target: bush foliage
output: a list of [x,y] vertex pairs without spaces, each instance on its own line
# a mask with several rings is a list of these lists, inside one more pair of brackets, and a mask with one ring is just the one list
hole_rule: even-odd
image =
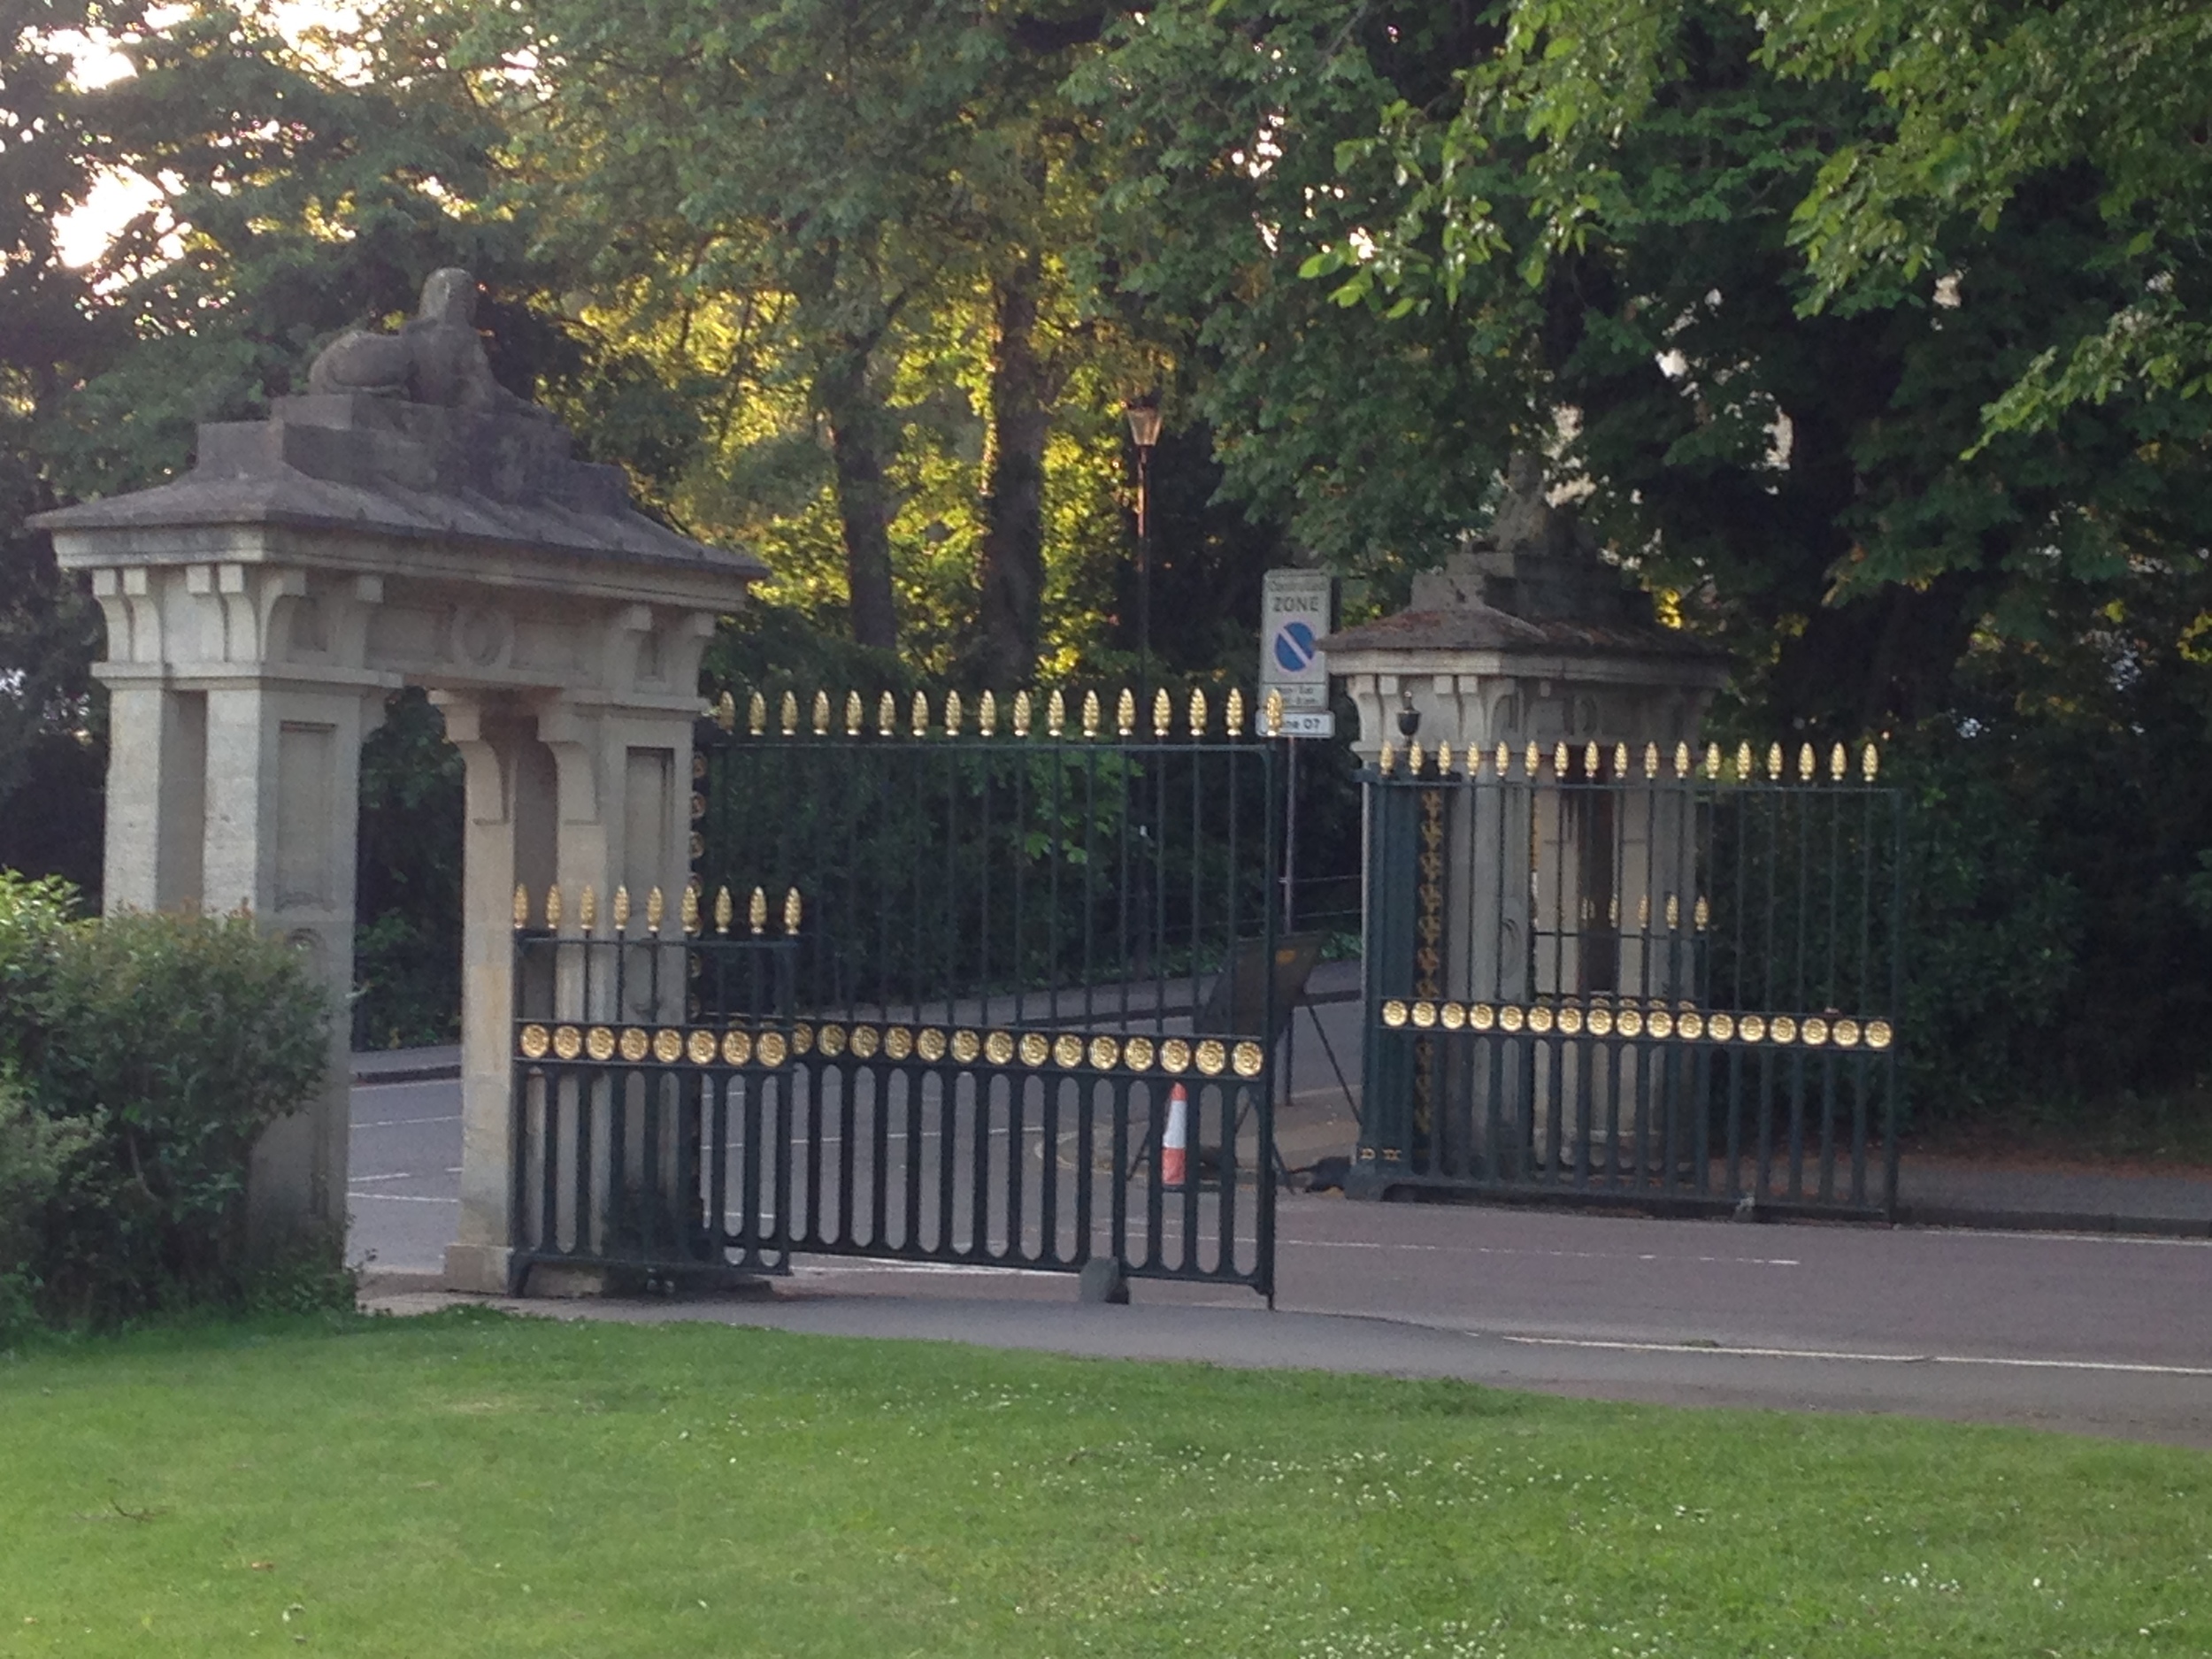
[[250,917],[124,913],[101,920],[77,920],[67,887],[0,873],[0,1278],[17,1311],[65,1324],[103,1324],[184,1305],[243,1300],[263,1268],[246,1248],[246,1187],[251,1149],[260,1132],[308,1098],[322,1077],[328,1011],[324,995],[284,945],[262,934]]

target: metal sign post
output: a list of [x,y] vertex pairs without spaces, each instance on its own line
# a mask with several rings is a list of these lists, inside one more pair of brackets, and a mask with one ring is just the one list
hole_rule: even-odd
[[[1279,568],[1263,573],[1258,707],[1265,709],[1271,693],[1279,695],[1279,721],[1275,729],[1287,741],[1285,833],[1282,881],[1282,928],[1286,936],[1294,932],[1299,780],[1298,752],[1301,737],[1333,737],[1334,718],[1330,704],[1328,668],[1318,643],[1335,626],[1337,589],[1336,578],[1325,572]],[[1290,1101],[1290,1049],[1286,1041],[1283,1061],[1284,1104]]]

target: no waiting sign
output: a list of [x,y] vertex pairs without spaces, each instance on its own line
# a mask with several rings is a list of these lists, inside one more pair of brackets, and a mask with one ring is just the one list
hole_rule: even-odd
[[1270,570],[1263,578],[1259,684],[1262,701],[1271,689],[1280,692],[1285,709],[1325,710],[1329,705],[1327,664],[1317,644],[1333,626],[1334,578],[1325,572],[1294,570]]

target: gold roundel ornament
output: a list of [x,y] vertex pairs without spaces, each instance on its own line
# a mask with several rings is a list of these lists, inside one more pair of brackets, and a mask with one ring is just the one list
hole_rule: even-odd
[[753,1056],[754,1045],[752,1037],[747,1032],[732,1030],[724,1035],[720,1045],[723,1060],[730,1065],[741,1066],[749,1063]]
[[811,1025],[802,1021],[793,1026],[789,1040],[790,1053],[803,1056],[812,1051],[815,1044],[815,1029]]
[[1632,1039],[1640,1035],[1644,1029],[1644,1017],[1640,1010],[1631,1008],[1621,1010],[1617,1018],[1617,1025],[1621,1036]]
[[518,1043],[519,1050],[525,1057],[534,1060],[543,1057],[551,1047],[551,1037],[548,1028],[540,1024],[533,1023],[524,1026],[519,1033]]
[[925,1028],[916,1035],[915,1050],[925,1062],[933,1064],[942,1060],[946,1055],[948,1046],[946,1034],[941,1028]]
[[1704,1035],[1705,1026],[1702,1016],[1694,1010],[1680,1014],[1677,1021],[1677,1028],[1681,1037],[1692,1041],[1699,1040]]
[[1124,1060],[1130,1068],[1141,1071],[1149,1069],[1154,1062],[1157,1052],[1153,1040],[1143,1035],[1129,1038],[1124,1048]]
[[861,1025],[852,1028],[849,1038],[849,1051],[857,1058],[864,1060],[871,1058],[878,1052],[880,1045],[880,1033],[873,1025]]
[[1837,1021],[1832,1031],[1832,1040],[1837,1046],[1846,1048],[1856,1047],[1862,1035],[1860,1027],[1856,1021],[1847,1018]]
[[1647,1028],[1652,1037],[1663,1039],[1673,1036],[1676,1027],[1676,1020],[1671,1013],[1663,1010],[1655,1010],[1647,1018]]
[[906,1060],[912,1053],[914,1047],[912,1032],[902,1026],[894,1026],[884,1032],[883,1050],[887,1057],[895,1062]]
[[603,1062],[611,1059],[615,1052],[616,1040],[614,1033],[607,1026],[597,1025],[591,1028],[586,1038],[586,1052],[593,1061]]
[[576,1026],[565,1025],[557,1028],[553,1034],[552,1049],[558,1059],[572,1061],[577,1058],[583,1047],[582,1034]]
[[782,1033],[772,1031],[761,1034],[757,1046],[757,1051],[760,1064],[771,1067],[777,1067],[784,1064],[789,1052],[789,1046]]
[[956,1062],[964,1064],[972,1064],[982,1052],[982,1042],[979,1033],[972,1030],[964,1029],[954,1032],[950,1044],[950,1052]]
[[625,1061],[634,1063],[642,1061],[650,1048],[650,1039],[646,1032],[641,1028],[634,1026],[623,1029],[620,1038],[620,1054]]
[[1049,1056],[1050,1046],[1048,1041],[1041,1033],[1025,1033],[1019,1040],[1018,1050],[1022,1064],[1032,1068],[1041,1067]]
[[1887,1049],[1893,1041],[1893,1029],[1889,1022],[1878,1018],[1868,1023],[1864,1038],[1869,1047],[1878,1049]]
[[1524,1029],[1526,1020],[1525,1011],[1517,1005],[1508,1005],[1499,1010],[1498,1022],[1501,1028],[1509,1033],[1517,1033]]
[[1829,1041],[1830,1029],[1825,1020],[1816,1016],[1805,1020],[1801,1029],[1801,1039],[1809,1046],[1823,1046]]
[[997,1065],[1004,1065],[1011,1063],[1015,1051],[1015,1042],[1010,1033],[1001,1030],[990,1032],[984,1043],[984,1053],[991,1063]]
[[1232,1058],[1233,1068],[1239,1077],[1248,1079],[1258,1076],[1264,1064],[1264,1051],[1259,1043],[1248,1041],[1236,1043]]
[[1408,1005],[1403,1000],[1391,999],[1384,1003],[1381,1012],[1383,1022],[1386,1026],[1394,1028],[1402,1027],[1407,1022],[1409,1016]]
[[1713,1040],[1724,1042],[1732,1041],[1736,1033],[1736,1024],[1732,1016],[1724,1012],[1712,1014],[1708,1024],[1708,1030]]
[[663,1028],[656,1033],[653,1039],[654,1057],[662,1064],[674,1064],[682,1057],[684,1050],[683,1033],[673,1029]]
[[1592,1034],[1601,1037],[1609,1036],[1613,1030],[1614,1018],[1611,1010],[1604,1006],[1590,1009],[1587,1017],[1587,1026]]
[[1563,1033],[1571,1036],[1578,1034],[1584,1026],[1584,1011],[1577,1006],[1566,1006],[1559,1010],[1557,1018],[1558,1029]]
[[1527,1019],[1529,1029],[1539,1034],[1548,1033],[1553,1028],[1555,1018],[1554,1011],[1548,1006],[1538,1005],[1528,1010]]
[[835,1024],[824,1024],[814,1034],[814,1048],[825,1057],[834,1058],[844,1051],[846,1045],[846,1033],[842,1026]]
[[1743,1041],[1749,1043],[1757,1043],[1764,1041],[1767,1033],[1767,1025],[1763,1017],[1755,1014],[1744,1016],[1740,1023],[1739,1029]]
[[1100,1034],[1091,1041],[1088,1049],[1089,1064],[1095,1070],[1109,1070],[1116,1065],[1120,1056],[1119,1046],[1113,1037]]
[[1159,1062],[1161,1069],[1171,1074],[1180,1074],[1190,1067],[1192,1057],[1191,1044],[1180,1038],[1170,1038],[1160,1046]]
[[1772,1039],[1777,1044],[1786,1044],[1795,1041],[1799,1033],[1797,1022],[1790,1016],[1783,1015],[1775,1018],[1770,1027]]
[[1425,1000],[1416,1002],[1411,1008],[1410,1014],[1412,1023],[1417,1028],[1425,1029],[1433,1028],[1437,1020],[1437,1010],[1434,1002]]
[[1490,1004],[1479,1003],[1472,1006],[1469,1010],[1468,1022],[1471,1027],[1479,1032],[1487,1032],[1493,1029],[1496,1022],[1495,1010]]
[[1227,1060],[1226,1051],[1223,1044],[1217,1040],[1209,1038],[1201,1041],[1197,1046],[1194,1056],[1198,1070],[1206,1076],[1218,1076],[1225,1067]]
[[1466,1025],[1467,1010],[1463,1005],[1455,1002],[1444,1003],[1440,1010],[1440,1022],[1446,1029],[1456,1031],[1462,1029]]
[[688,1056],[694,1064],[703,1066],[712,1064],[716,1056],[718,1046],[713,1033],[697,1030],[690,1034],[687,1044]]
[[1084,1043],[1080,1037],[1073,1033],[1064,1033],[1053,1043],[1053,1058],[1057,1064],[1064,1068],[1072,1068],[1080,1064],[1084,1057]]

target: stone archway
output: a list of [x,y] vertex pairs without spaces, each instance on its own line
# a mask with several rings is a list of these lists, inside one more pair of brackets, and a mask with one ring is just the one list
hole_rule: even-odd
[[[396,687],[428,687],[465,760],[462,1210],[447,1276],[461,1288],[508,1289],[513,893],[517,885],[681,889],[687,877],[691,741],[699,657],[718,615],[735,610],[767,568],[754,557],[689,541],[633,511],[620,470],[572,460],[568,435],[539,410],[493,388],[455,290],[465,273],[439,273],[426,289],[425,317],[398,336],[349,336],[318,363],[314,394],[276,400],[268,421],[203,425],[194,471],[172,484],[43,515],[63,569],[86,572],[107,622],[111,738],[104,882],[108,907],[250,909],[309,956],[341,1005],[351,989],[359,748]],[[343,1230],[347,1170],[348,1021],[335,1020],[324,1094],[271,1130],[257,1150],[250,1205],[259,1234]],[[348,391],[348,371],[373,357],[391,384]]]

